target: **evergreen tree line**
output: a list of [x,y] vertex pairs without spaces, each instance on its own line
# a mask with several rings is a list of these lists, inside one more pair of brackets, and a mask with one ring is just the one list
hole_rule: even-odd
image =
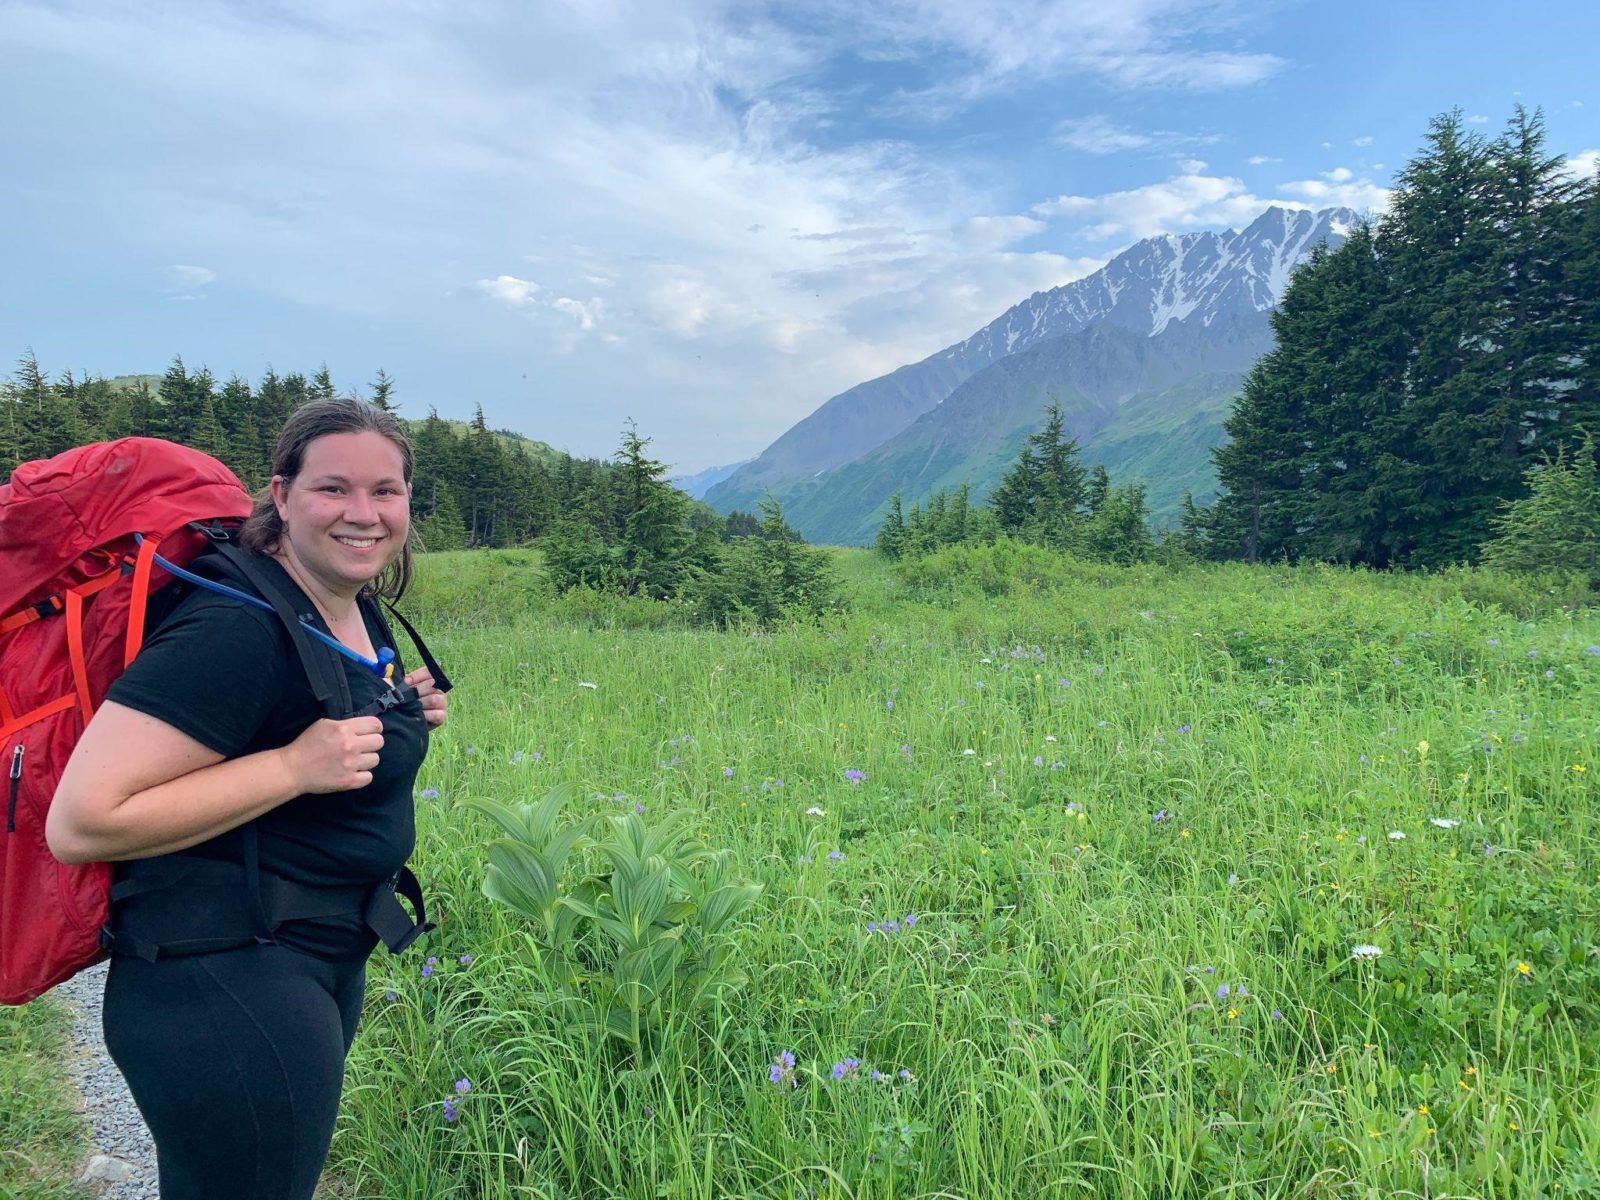
[[734,512],[726,521],[667,482],[667,466],[648,456],[649,441],[630,423],[614,456],[614,493],[619,503],[612,520],[596,521],[579,510],[563,518],[542,543],[548,574],[558,591],[584,587],[606,592],[683,603],[701,622],[722,625],[748,619],[764,624],[794,613],[816,615],[840,606],[839,585],[826,552],[811,547],[785,522],[778,502],[770,497],[760,503],[760,519]]
[[[1470,562],[1578,567],[1594,553],[1600,494],[1593,492],[1596,435],[1600,435],[1600,178],[1572,179],[1562,158],[1546,152],[1542,116],[1518,108],[1498,138],[1470,134],[1458,109],[1433,120],[1422,152],[1401,172],[1388,216],[1354,230],[1338,250],[1319,249],[1297,273],[1272,319],[1277,346],[1253,368],[1225,426],[1230,441],[1213,453],[1222,494],[1210,509],[1187,508],[1180,537],[1208,557],[1260,560],[1319,560],[1386,568]],[[1534,560],[1499,543],[1535,535],[1546,539]]]
[[906,512],[899,492],[890,498],[888,512],[876,538],[876,547],[886,558],[919,557],[950,545],[993,542],[1003,536],[1101,561],[1134,562],[1148,558],[1154,548],[1149,526],[1145,484],[1137,482],[1114,487],[1103,464],[1084,469],[1075,439],[1066,436],[1060,404],[1053,403],[1047,408],[1045,425],[1028,438],[983,507],[971,504],[969,484],[937,492]]
[[[0,479],[22,462],[51,456],[74,446],[128,436],[158,436],[199,449],[225,462],[252,491],[268,482],[273,442],[289,414],[308,400],[339,394],[326,366],[309,376],[268,370],[256,387],[236,375],[220,385],[208,370],[190,371],[179,356],[154,387],[66,373],[52,380],[30,351],[22,357],[10,381],[0,382]],[[424,545],[431,550],[524,545],[581,522],[604,544],[618,543],[635,517],[641,490],[623,467],[603,460],[571,457],[488,428],[480,406],[464,431],[432,412],[420,420],[402,419],[414,444],[413,510]],[[761,519],[751,514],[733,513],[726,519],[684,497],[696,528],[719,540],[762,534]],[[367,391],[368,401],[399,416],[394,380],[381,369]]]

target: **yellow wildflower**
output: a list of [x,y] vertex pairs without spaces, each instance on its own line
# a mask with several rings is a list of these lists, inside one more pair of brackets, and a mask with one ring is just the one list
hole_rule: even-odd
[[1430,1110],[1427,1104],[1424,1103],[1419,1105],[1417,1110],[1419,1114],[1425,1116],[1429,1115]]
[[1532,974],[1532,965],[1525,961],[1518,961],[1516,968],[1519,975],[1528,976]]

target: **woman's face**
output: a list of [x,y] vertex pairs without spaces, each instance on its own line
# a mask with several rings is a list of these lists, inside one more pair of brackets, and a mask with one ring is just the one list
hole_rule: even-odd
[[274,475],[271,485],[272,496],[284,529],[279,550],[313,581],[333,594],[352,598],[401,555],[409,531],[410,501],[400,449],[376,431],[327,434],[308,444],[299,473],[290,482]]

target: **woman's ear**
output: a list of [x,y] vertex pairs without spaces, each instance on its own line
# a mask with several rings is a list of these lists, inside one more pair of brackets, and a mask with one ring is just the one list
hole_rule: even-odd
[[270,482],[270,494],[278,515],[280,522],[286,521],[287,515],[287,502],[286,495],[289,483],[283,475],[273,475]]

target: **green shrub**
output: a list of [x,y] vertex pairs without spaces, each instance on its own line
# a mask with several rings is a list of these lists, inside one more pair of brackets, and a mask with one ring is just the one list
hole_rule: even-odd
[[[560,812],[574,792],[568,784],[551,790],[539,803],[512,807],[482,798],[463,802],[493,820],[507,835],[489,844],[484,894],[529,920],[538,954],[577,1022],[625,1042],[637,1052],[655,1050],[655,1037],[673,1012],[702,1008],[746,983],[725,930],[755,902],[762,885],[731,879],[731,852],[712,852],[689,839],[675,813],[651,826],[637,812],[560,825]],[[584,871],[580,854],[591,849],[604,865]]]

